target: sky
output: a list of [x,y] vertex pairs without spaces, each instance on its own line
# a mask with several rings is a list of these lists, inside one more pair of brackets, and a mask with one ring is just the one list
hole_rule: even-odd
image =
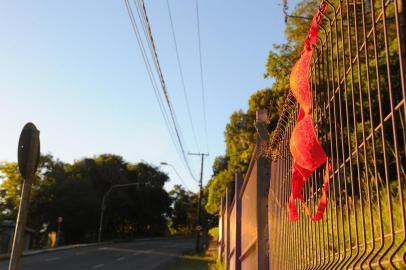
[[[158,166],[163,161],[172,164],[192,191],[198,191],[197,183],[192,180],[176,151],[166,128],[149,80],[136,39],[132,31],[129,18],[123,0],[71,0],[67,1],[37,0],[33,1],[2,1],[0,12],[0,113],[1,117],[0,140],[0,161],[15,161],[19,135],[25,123],[33,122],[40,131],[41,152],[50,153],[60,160],[68,162],[105,153],[120,154],[128,162],[144,161]],[[272,86],[272,80],[263,78],[268,53],[273,44],[284,42],[284,19],[279,0],[223,0],[199,0],[199,6],[202,58],[205,91],[207,126],[207,141],[205,136],[201,93],[197,27],[196,22],[196,1],[169,0],[182,67],[193,119],[197,135],[198,146],[194,142],[183,93],[170,26],[167,4],[165,0],[145,0],[148,14],[162,70],[184,139],[186,152],[209,152],[210,156],[205,159],[204,184],[210,179],[212,172],[211,168],[214,158],[225,151],[224,130],[231,114],[238,109],[247,110],[249,96],[259,89]],[[173,185],[182,183],[172,168],[162,166],[161,169],[169,174],[171,179],[165,188],[170,189]],[[196,177],[200,172],[200,158],[190,157],[192,168]]]

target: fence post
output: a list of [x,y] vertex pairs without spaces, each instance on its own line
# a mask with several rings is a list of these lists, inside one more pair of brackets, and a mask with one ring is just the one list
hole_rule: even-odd
[[242,186],[244,180],[242,175],[240,171],[235,174],[235,201],[236,221],[235,228],[236,226],[235,233],[235,253],[234,257],[235,261],[235,270],[241,270],[241,263],[240,259],[241,253],[241,207],[240,194]]
[[[257,260],[258,270],[269,270],[268,237],[268,196],[270,176],[270,163],[268,159],[260,154],[257,157],[257,207],[257,247],[258,255]],[[266,126],[267,126],[268,119],[267,110],[259,110],[256,114],[256,120],[255,125],[257,129],[257,133],[256,148],[260,152],[267,143],[269,138]]]
[[225,245],[225,269],[228,269],[229,267],[230,244],[230,214],[231,210],[230,208],[232,200],[232,188],[231,190],[228,186],[226,189],[226,195],[225,200],[226,200],[225,204],[226,204],[225,216],[227,223],[226,221],[226,226]]
[[219,258],[222,263],[223,261],[223,250],[224,244],[223,246],[224,240],[224,220],[223,216],[224,202],[223,197],[221,197],[220,201],[220,205],[219,222],[219,229],[218,254],[218,258]]

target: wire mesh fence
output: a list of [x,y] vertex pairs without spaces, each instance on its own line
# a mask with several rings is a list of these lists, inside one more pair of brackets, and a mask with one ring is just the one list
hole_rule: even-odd
[[[322,169],[316,171],[307,181],[304,188],[305,205],[309,209],[303,209],[297,222],[289,221],[288,203],[291,192],[292,166],[293,162],[289,147],[289,143],[298,113],[298,107],[291,92],[287,95],[277,126],[270,141],[264,127],[268,120],[257,115],[257,145],[248,172],[243,181],[241,190],[236,186],[233,202],[228,196],[222,200],[220,254],[228,269],[406,269],[406,222],[405,218],[406,176],[406,136],[405,71],[406,33],[404,11],[404,0],[377,1],[373,0],[331,0],[322,2],[328,4],[329,8],[320,27],[316,52],[313,57],[310,73],[313,109],[312,113],[318,138],[326,151],[333,168],[329,176],[328,205],[322,221],[312,222],[305,211],[315,212],[322,189],[324,175]],[[268,249],[263,248],[266,242]]]
[[[271,269],[406,269],[405,199],[406,193],[406,128],[404,36],[406,32],[402,0],[377,1],[373,0],[332,0],[324,2],[330,6],[320,27],[317,50],[313,58],[311,69],[311,85],[313,101],[313,117],[319,138],[333,165],[333,171],[330,176],[329,204],[323,219],[314,223],[302,213],[299,222],[288,221],[287,209],[292,175],[292,161],[289,149],[289,141],[297,114],[297,106],[292,104],[293,98],[288,95],[279,123],[270,144],[271,170],[270,186],[268,199],[269,255]],[[308,179],[304,191],[305,200],[311,211],[315,211],[323,182],[323,172],[319,169]]]

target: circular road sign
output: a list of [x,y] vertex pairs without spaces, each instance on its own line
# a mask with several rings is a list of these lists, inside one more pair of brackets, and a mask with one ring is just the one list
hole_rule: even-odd
[[[24,127],[22,131],[19,139],[18,148],[18,164],[20,172],[24,179],[28,178],[30,174],[34,173],[37,169],[40,157],[40,149],[39,132],[33,123],[27,123]],[[31,148],[35,145],[37,145],[36,152]]]

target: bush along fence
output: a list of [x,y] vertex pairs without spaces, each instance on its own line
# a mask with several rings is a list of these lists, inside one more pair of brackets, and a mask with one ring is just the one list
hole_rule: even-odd
[[[287,96],[276,128],[270,136],[267,131],[267,111],[258,111],[256,120],[257,140],[255,151],[248,170],[244,176],[237,172],[235,176],[235,186],[228,188],[221,204],[220,219],[219,256],[227,269],[406,269],[406,220],[405,216],[406,178],[406,148],[405,39],[406,33],[403,0],[369,1],[330,0],[322,2],[304,46],[312,52],[307,65],[303,52],[294,69],[299,66],[302,81],[297,82],[293,71],[291,77],[291,91]],[[311,121],[304,133],[297,134],[307,116]],[[321,152],[327,159],[318,163],[313,161],[321,156]],[[306,102],[306,84],[310,87]]]

